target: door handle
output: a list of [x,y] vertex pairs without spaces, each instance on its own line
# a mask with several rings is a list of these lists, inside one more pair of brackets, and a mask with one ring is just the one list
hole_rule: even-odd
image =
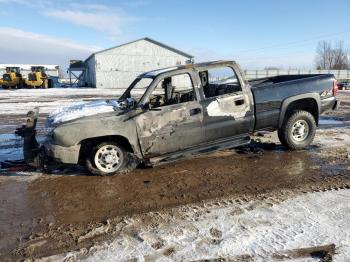
[[245,103],[244,99],[239,99],[241,100],[236,100],[235,103],[235,105],[240,106],[238,105],[243,105]]
[[190,112],[190,116],[195,115],[201,113],[201,108],[193,108],[195,109],[191,109]]

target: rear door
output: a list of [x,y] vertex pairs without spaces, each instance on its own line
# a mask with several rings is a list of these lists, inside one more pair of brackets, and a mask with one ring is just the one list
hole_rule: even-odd
[[202,87],[201,89],[203,98],[201,102],[203,109],[204,107],[203,122],[205,130],[205,136],[208,141],[222,140],[235,137],[248,135],[253,126],[254,116],[254,112],[252,104],[252,97],[250,90],[243,86],[244,83],[239,79],[235,70],[233,67],[220,65],[220,66],[209,67],[199,72],[199,77],[201,81]]

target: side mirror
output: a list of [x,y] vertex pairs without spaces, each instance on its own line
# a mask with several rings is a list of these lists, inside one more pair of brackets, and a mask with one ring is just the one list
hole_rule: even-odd
[[149,103],[148,103],[141,105],[142,110],[147,111],[161,111],[161,108],[152,108]]
[[150,110],[150,106],[149,103],[144,103],[146,104],[141,104],[140,106],[142,110],[146,111]]

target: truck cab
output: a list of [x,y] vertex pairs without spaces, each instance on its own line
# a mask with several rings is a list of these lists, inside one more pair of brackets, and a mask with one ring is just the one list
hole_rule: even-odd
[[[138,102],[140,108],[146,111],[136,118],[136,122],[142,154],[147,157],[158,157],[165,154],[203,146],[208,143],[217,144],[235,140],[237,144],[246,142],[248,134],[254,129],[254,112],[253,99],[249,87],[239,75],[240,70],[238,66],[231,62],[224,63],[220,62],[213,62],[201,65],[178,67],[177,70],[158,70],[147,73],[141,76],[131,85],[130,92],[126,92],[121,99],[135,97],[140,82],[149,79],[153,80],[142,97]],[[146,130],[153,130],[152,134]]]

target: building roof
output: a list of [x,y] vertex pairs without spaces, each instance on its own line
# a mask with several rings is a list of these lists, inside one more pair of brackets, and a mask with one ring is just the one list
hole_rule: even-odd
[[139,39],[126,43],[116,46],[93,53],[88,57],[85,61],[89,60],[93,55],[99,54],[110,50],[124,46],[130,44],[140,41],[144,40],[150,42],[154,44],[162,47],[176,53],[186,57],[190,59],[194,58],[193,57],[192,55],[186,53],[174,48],[157,41],[152,39],[148,37],[144,37],[144,38]]

